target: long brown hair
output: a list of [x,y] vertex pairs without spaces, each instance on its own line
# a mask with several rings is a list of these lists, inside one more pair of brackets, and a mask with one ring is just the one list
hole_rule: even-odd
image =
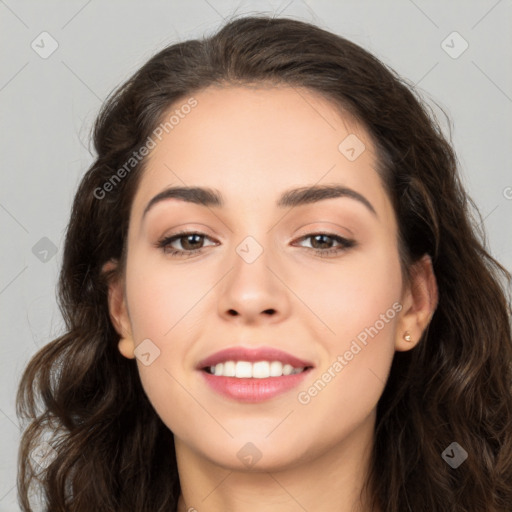
[[[123,260],[131,203],[146,160],[142,159],[114,182],[111,177],[141,148],[170,107],[211,85],[267,83],[303,87],[319,93],[364,125],[377,149],[379,171],[398,219],[401,262],[405,268],[425,254],[431,256],[439,290],[438,307],[419,344],[411,351],[395,353],[389,378],[378,406],[372,465],[365,483],[374,506],[385,512],[510,512],[512,508],[512,348],[508,286],[511,276],[486,250],[484,236],[474,219],[477,209],[465,192],[457,173],[457,159],[432,113],[408,83],[357,44],[310,24],[290,19],[260,16],[232,19],[211,37],[173,44],[160,51],[105,101],[94,128],[96,159],[83,178],[75,197],[66,237],[59,286],[59,303],[66,325],[66,332],[34,354],[21,380],[17,398],[18,416],[28,423],[20,444],[18,490],[23,511],[31,511],[30,488],[38,489],[47,510],[54,512],[135,512],[159,512],[175,510],[180,491],[172,434],[151,406],[141,386],[135,361],[121,357],[116,346],[119,339],[108,314],[107,279],[101,268],[109,259]],[[454,470],[440,454],[455,441],[469,454],[467,460]],[[37,446],[44,446],[48,455],[43,466],[35,464],[31,455]]]

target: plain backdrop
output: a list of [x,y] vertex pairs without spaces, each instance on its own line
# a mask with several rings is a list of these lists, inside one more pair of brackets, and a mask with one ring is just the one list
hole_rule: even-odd
[[[20,431],[15,412],[15,391],[22,371],[32,353],[62,332],[62,323],[54,295],[62,253],[63,236],[73,196],[80,179],[92,161],[89,136],[92,124],[106,95],[139,68],[153,54],[167,44],[212,33],[229,15],[272,13],[315,23],[363,46],[417,87],[426,101],[432,105],[455,148],[466,187],[481,212],[491,254],[512,271],[512,0],[434,1],[419,0],[367,1],[288,0],[235,2],[220,0],[163,1],[37,0],[0,0],[0,47],[2,51],[0,73],[1,134],[0,141],[0,220],[2,245],[0,271],[1,345],[0,370],[0,512],[18,512],[16,493],[16,462]],[[453,125],[448,124],[435,103],[447,113]]]

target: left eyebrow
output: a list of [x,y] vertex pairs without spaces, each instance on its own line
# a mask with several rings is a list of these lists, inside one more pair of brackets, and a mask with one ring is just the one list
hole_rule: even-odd
[[[364,205],[373,215],[377,216],[376,211],[371,203],[361,194],[350,188],[338,185],[316,185],[290,189],[284,192],[279,198],[276,204],[278,208],[295,207],[313,203],[332,198],[340,198],[344,197],[353,199]],[[149,201],[143,213],[143,218],[151,208],[156,204],[162,201],[174,198],[183,201],[208,207],[220,208],[224,206],[225,202],[220,191],[211,188],[193,186],[189,187],[171,187],[167,188],[156,195]]]

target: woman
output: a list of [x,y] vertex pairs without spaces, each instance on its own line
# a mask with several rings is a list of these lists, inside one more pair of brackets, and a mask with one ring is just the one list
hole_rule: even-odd
[[19,492],[23,511],[30,511],[29,485],[38,478],[47,511],[196,511],[280,510],[505,512],[512,509],[512,348],[509,304],[504,290],[511,275],[489,255],[470,220],[470,202],[459,180],[454,152],[427,111],[401,79],[361,47],[310,24],[289,19],[248,17],[231,21],[209,38],[175,44],[159,52],[107,100],[94,128],[97,159],[85,175],[76,194],[66,238],[59,297],[68,332],[36,353],[19,384],[18,415],[30,422],[22,440],[19,458]]

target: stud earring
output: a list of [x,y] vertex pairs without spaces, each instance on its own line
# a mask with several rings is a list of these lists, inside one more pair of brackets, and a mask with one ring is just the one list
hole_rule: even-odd
[[410,334],[409,331],[405,331],[404,336],[403,334],[403,339],[408,342],[410,342],[412,339]]

